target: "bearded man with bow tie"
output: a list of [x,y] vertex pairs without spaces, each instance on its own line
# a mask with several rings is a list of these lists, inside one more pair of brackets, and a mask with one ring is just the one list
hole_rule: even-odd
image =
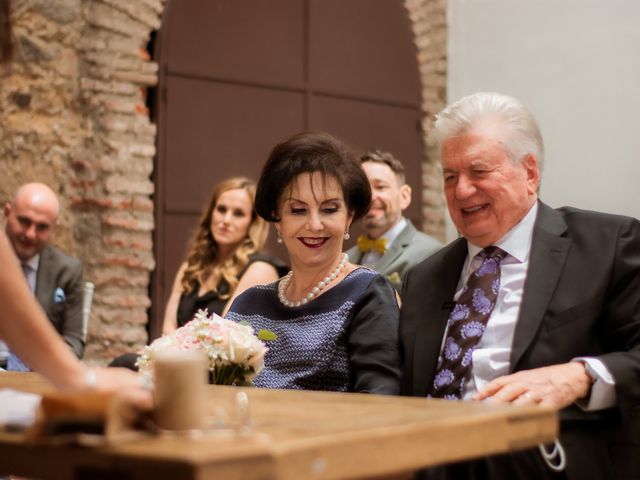
[[377,150],[366,153],[360,157],[360,162],[371,184],[372,202],[369,210],[363,219],[363,224],[366,234],[359,237],[356,246],[346,251],[351,262],[360,264],[379,272],[386,276],[398,291],[400,291],[405,274],[412,267],[440,249],[441,243],[416,229],[409,219],[403,217],[402,212],[411,204],[411,187],[406,183],[404,166],[390,153]]

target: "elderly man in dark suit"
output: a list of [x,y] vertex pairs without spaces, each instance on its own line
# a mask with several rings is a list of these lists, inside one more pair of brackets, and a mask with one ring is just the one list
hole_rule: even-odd
[[377,150],[364,153],[359,159],[371,185],[372,202],[369,210],[362,221],[366,234],[358,238],[357,245],[347,251],[351,262],[363,265],[381,273],[387,277],[398,291],[401,289],[403,278],[409,269],[442,247],[440,242],[426,234],[417,230],[409,219],[405,218],[402,213],[411,204],[411,188],[406,182],[404,165],[390,153]]
[[[548,478],[589,479],[640,478],[640,223],[636,219],[569,208],[552,209],[537,199],[544,145],[534,117],[515,99],[497,94],[479,93],[464,98],[443,110],[436,118],[433,134],[439,149],[449,213],[462,237],[411,270],[405,280],[401,318],[401,347],[404,361],[403,392],[410,395],[542,405],[560,409],[561,431],[555,451],[530,450],[422,472],[429,479],[539,479]],[[566,452],[566,469],[554,470],[561,463]]]
[[[59,202],[54,192],[47,186],[41,183],[28,183],[18,189],[12,201],[4,205],[5,231],[14,251],[20,262],[28,284],[51,322],[77,357],[82,358],[84,347],[82,316],[83,288],[81,263],[76,259],[63,253],[49,243],[50,237],[58,222]],[[19,359],[10,356],[8,369],[22,369]]]

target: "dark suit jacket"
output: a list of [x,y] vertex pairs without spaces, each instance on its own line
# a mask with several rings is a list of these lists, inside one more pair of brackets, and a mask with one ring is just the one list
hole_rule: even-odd
[[78,358],[82,357],[84,349],[84,341],[82,333],[82,312],[83,294],[82,265],[77,259],[67,255],[51,245],[47,245],[41,252],[36,281],[35,295],[47,316]]
[[[586,211],[567,207],[555,210],[540,202],[534,230],[529,266],[519,318],[516,325],[511,353],[510,372],[569,362],[573,357],[586,356],[599,358],[611,372],[616,382],[617,407],[597,412],[586,412],[573,405],[560,412],[562,441],[568,456],[567,474],[569,479],[584,479],[640,478],[640,222],[631,218]],[[402,392],[409,395],[425,396],[432,381],[450,307],[467,253],[466,239],[458,239],[410,271],[405,281],[401,317],[401,346],[403,362]]]
[[[389,248],[376,264],[370,267],[386,277],[399,292],[402,286],[402,281],[408,270],[441,248],[442,244],[433,238],[417,230],[411,222],[407,218],[407,223]],[[363,254],[356,245],[346,252],[349,256],[349,260],[354,263],[360,264],[362,260]]]

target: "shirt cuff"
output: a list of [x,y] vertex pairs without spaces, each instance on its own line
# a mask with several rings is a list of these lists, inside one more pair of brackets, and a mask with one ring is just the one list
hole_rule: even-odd
[[614,407],[616,403],[615,381],[609,370],[601,360],[589,357],[577,357],[571,360],[584,363],[585,367],[588,365],[593,381],[589,397],[577,400],[576,404],[585,411],[594,411]]

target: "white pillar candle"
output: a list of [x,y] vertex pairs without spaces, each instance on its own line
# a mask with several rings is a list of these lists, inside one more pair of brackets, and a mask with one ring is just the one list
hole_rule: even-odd
[[154,364],[154,386],[155,420],[158,427],[168,430],[183,430],[202,429],[204,425],[206,409],[206,387],[208,378],[207,357],[203,352],[169,350],[164,352],[158,352]]

